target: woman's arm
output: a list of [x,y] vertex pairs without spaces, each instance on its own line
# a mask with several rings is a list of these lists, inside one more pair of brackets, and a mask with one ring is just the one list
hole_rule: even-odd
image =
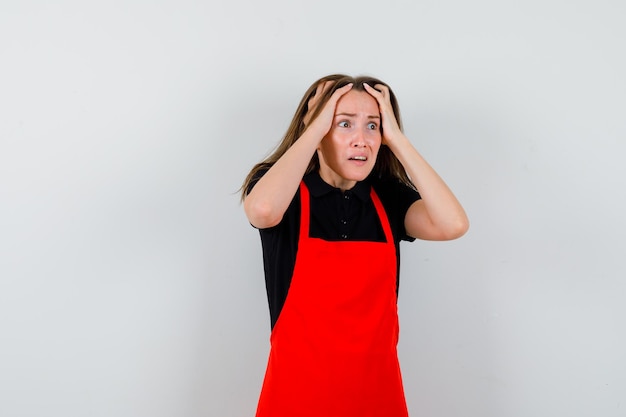
[[[335,91],[317,118],[311,122],[305,131],[275,164],[262,177],[245,197],[244,202],[244,210],[249,221],[253,226],[262,229],[277,225],[281,220],[296,192],[308,166],[320,142],[330,129],[333,120],[336,105],[340,97],[352,88],[351,83]],[[332,86],[332,82],[327,82],[323,85],[318,86],[314,99],[321,97],[324,92]],[[311,100],[305,122],[308,123],[308,118],[315,109],[316,100]]]
[[383,85],[376,85],[374,89],[366,84],[366,89],[378,102],[382,118],[383,134],[383,143],[388,146],[401,163],[421,195],[422,199],[415,202],[409,207],[405,217],[405,228],[408,235],[416,238],[428,240],[451,240],[462,236],[469,229],[469,221],[464,210],[452,192],[441,178],[419,153],[399,128],[391,105],[388,88]]

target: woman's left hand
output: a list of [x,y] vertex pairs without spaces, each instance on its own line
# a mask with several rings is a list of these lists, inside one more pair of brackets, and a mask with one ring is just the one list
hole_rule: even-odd
[[383,134],[382,143],[386,145],[393,143],[394,139],[403,135],[394,113],[391,103],[390,92],[388,87],[382,84],[377,84],[373,87],[365,83],[363,84],[366,90],[371,96],[375,98],[378,104],[382,119],[381,123]]
[[382,119],[383,143],[387,145],[400,162],[411,180],[421,195],[421,199],[413,203],[409,208],[405,216],[404,225],[408,235],[417,238],[431,240],[449,240],[458,238],[466,232],[469,226],[469,221],[461,205],[445,183],[413,146],[401,130],[393,111],[389,89],[384,85],[377,83],[374,87],[364,84],[366,91],[377,100]]

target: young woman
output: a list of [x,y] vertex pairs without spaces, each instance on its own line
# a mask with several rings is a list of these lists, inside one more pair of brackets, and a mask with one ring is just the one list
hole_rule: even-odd
[[315,82],[305,94],[282,142],[272,155],[252,169],[243,185],[244,208],[250,223],[260,230],[267,292],[272,326],[270,356],[257,410],[257,417],[404,417],[407,413],[396,349],[398,338],[397,300],[400,240],[449,240],[463,236],[469,225],[465,212],[446,184],[422,157],[403,133],[396,96],[385,83],[374,78],[330,75]]

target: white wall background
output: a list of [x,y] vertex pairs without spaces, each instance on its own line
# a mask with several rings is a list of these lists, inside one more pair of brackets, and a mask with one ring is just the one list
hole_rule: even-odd
[[305,88],[327,73],[373,74],[389,82],[399,96],[407,134],[457,193],[472,221],[471,232],[459,241],[444,243],[417,242],[403,246],[400,353],[411,416],[483,417],[626,416],[625,246],[626,58],[625,3],[619,0],[439,1],[170,1],[4,1],[0,5],[0,416],[243,417],[254,414],[268,351],[269,324],[258,235],[246,222],[236,192],[247,171],[279,141]]

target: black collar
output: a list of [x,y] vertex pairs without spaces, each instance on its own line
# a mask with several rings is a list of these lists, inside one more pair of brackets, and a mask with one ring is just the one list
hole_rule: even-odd
[[[312,172],[312,173],[305,175],[303,179],[309,190],[310,194],[314,197],[319,197],[332,192],[344,193],[338,188],[336,188],[325,182],[320,176],[318,172]],[[367,201],[370,195],[371,185],[368,178],[366,180],[357,182],[353,188],[344,192],[348,194],[354,195],[362,201]]]

